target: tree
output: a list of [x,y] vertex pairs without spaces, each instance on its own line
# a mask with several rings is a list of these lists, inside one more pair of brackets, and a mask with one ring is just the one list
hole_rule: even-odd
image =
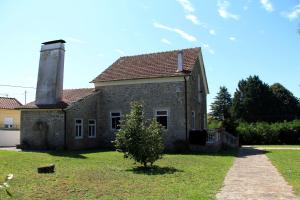
[[265,83],[260,80],[258,76],[249,76],[246,80],[242,80],[238,82],[238,87],[234,95],[232,106],[232,114],[235,119],[241,121],[251,122],[262,121],[272,121],[273,113],[274,98],[271,90],[269,86]]
[[270,87],[275,99],[275,103],[274,108],[276,120],[291,120],[295,119],[298,113],[298,107],[299,101],[292,93],[282,85],[279,83],[275,83]]
[[231,96],[226,87],[222,86],[224,87],[220,87],[220,91],[218,92],[216,97],[214,98],[215,100],[211,105],[211,116],[215,119],[220,121],[224,121],[225,119],[229,119],[230,115],[230,110],[232,103],[232,101]]
[[124,158],[130,158],[142,164],[146,167],[150,163],[151,167],[154,162],[162,157],[164,146],[162,137],[163,131],[163,127],[155,120],[157,119],[152,119],[149,125],[147,127],[143,114],[143,106],[137,102],[133,102],[131,105],[131,109],[130,113],[125,116],[124,120],[121,121],[120,130],[116,135],[116,139],[114,142],[117,151],[124,153]]

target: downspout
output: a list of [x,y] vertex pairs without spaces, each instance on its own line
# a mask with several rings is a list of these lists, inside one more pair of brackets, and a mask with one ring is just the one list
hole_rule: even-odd
[[67,132],[66,134],[67,130],[66,126],[67,124],[67,118],[66,120],[67,117],[66,112],[63,108],[62,110],[64,114],[64,150],[67,150]]
[[188,116],[187,111],[187,83],[186,76],[184,76],[184,80],[185,94],[185,128],[186,140],[186,144],[190,143],[188,141],[188,127],[187,120]]

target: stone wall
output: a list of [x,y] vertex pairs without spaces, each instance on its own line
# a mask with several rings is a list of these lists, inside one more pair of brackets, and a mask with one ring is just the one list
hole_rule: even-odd
[[24,148],[37,149],[55,149],[64,147],[64,111],[55,109],[51,110],[34,109],[30,110],[21,110],[21,144]]
[[[98,120],[101,112],[98,101],[102,98],[99,93],[91,95],[76,103],[70,107],[66,109],[66,117],[67,121],[66,125],[67,139],[67,149],[84,149],[100,147],[102,146],[103,135],[103,131],[101,127],[101,121]],[[83,138],[75,138],[75,119],[79,119],[83,120]],[[96,137],[94,138],[88,137],[88,120],[96,120]]]
[[[196,121],[195,125],[195,129],[204,129],[207,127],[207,123],[206,119],[207,111],[206,98],[207,96],[205,92],[205,87],[203,78],[201,75],[200,61],[197,59],[194,69],[190,76],[188,80],[188,126],[189,130],[191,129],[192,111],[196,112],[195,113],[195,121]],[[200,79],[200,103],[199,101],[198,92],[199,94],[198,87],[198,76]]]
[[144,114],[146,119],[151,119],[155,117],[155,109],[164,109],[168,110],[168,129],[165,135],[165,143],[166,147],[172,147],[174,142],[177,140],[185,140],[185,136],[184,93],[184,81],[178,82],[154,83],[108,86],[103,86],[96,89],[101,90],[100,100],[97,107],[100,111],[97,120],[99,123],[99,128],[103,137],[103,146],[111,146],[111,141],[115,139],[115,131],[111,130],[111,123],[110,112],[121,112],[123,116],[130,111],[130,102],[135,101],[141,102],[144,107]]

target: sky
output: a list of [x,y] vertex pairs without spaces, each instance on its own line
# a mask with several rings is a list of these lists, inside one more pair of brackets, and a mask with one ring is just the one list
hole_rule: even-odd
[[[257,75],[265,82],[270,85],[276,82],[280,83],[300,98],[300,34],[296,33],[300,25],[300,0],[163,0],[50,0],[28,0],[24,1],[12,0],[0,0],[0,67],[2,74],[0,81],[0,96],[15,97],[24,104],[26,91],[27,103],[34,100],[39,61],[39,53],[42,42],[64,38],[66,51],[65,58],[64,89],[93,87],[90,81],[113,63],[118,57],[123,56],[195,47],[201,47],[209,86],[208,105],[212,103],[220,87],[225,85],[233,96],[239,80],[245,79],[251,75]],[[8,87],[2,85],[13,85],[34,88],[26,88]]]

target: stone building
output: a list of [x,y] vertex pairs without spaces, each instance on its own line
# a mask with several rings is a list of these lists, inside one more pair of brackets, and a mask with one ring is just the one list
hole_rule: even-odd
[[49,148],[53,149],[57,148],[80,149],[102,147],[111,147],[116,133],[119,128],[119,122],[123,115],[130,111],[130,102],[137,101],[143,103],[144,114],[147,119],[155,118],[166,128],[165,143],[166,148],[173,148],[177,141],[184,141],[188,140],[190,129],[205,129],[207,125],[206,97],[208,93],[208,88],[202,55],[200,48],[194,48],[155,53],[121,57],[92,81],[94,88],[82,89],[63,90],[64,40],[58,40],[42,43],[36,97],[36,101],[23,106],[21,110],[21,143],[23,147],[39,149]]

